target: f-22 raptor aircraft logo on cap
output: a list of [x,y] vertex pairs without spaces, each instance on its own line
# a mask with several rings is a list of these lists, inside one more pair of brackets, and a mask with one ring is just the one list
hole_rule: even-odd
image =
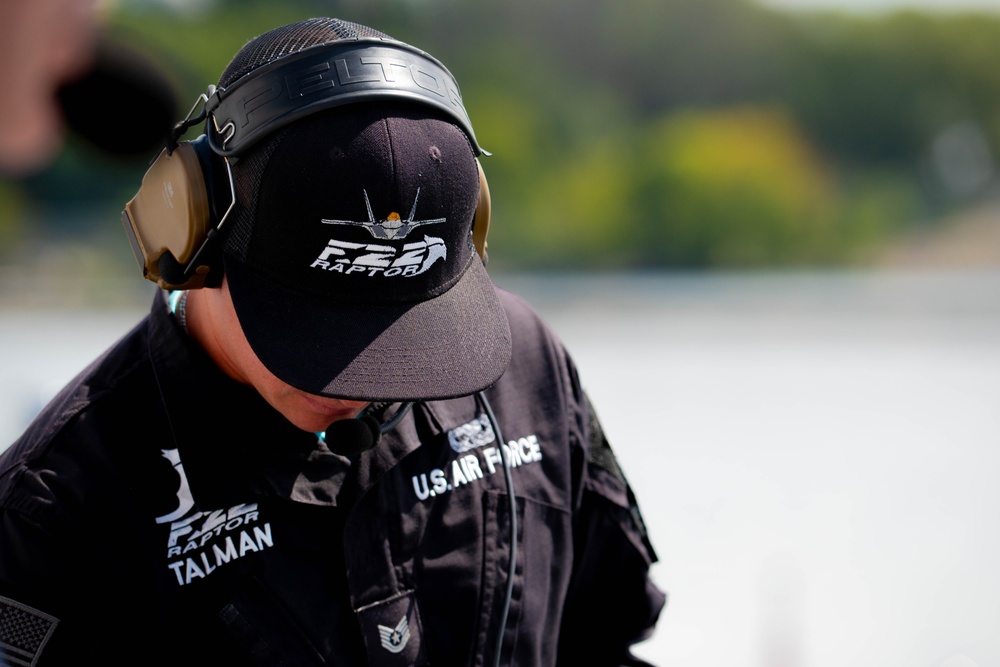
[[406,220],[401,219],[397,212],[392,212],[386,219],[377,222],[374,217],[368,195],[366,190],[363,190],[369,221],[357,221],[324,219],[320,220],[325,224],[350,225],[365,227],[375,238],[390,240],[405,238],[410,232],[417,227],[430,224],[445,222],[447,218],[440,218],[424,220],[414,220],[420,190],[418,187],[409,216]]

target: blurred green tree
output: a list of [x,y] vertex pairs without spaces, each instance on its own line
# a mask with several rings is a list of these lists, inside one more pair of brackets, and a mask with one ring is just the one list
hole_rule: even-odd
[[[997,182],[994,160],[1000,149],[1000,17],[984,15],[927,15],[909,12],[873,17],[823,13],[789,14],[744,0],[563,0],[469,3],[456,0],[362,0],[218,1],[184,13],[156,3],[123,1],[114,5],[113,29],[154,52],[176,73],[184,111],[220,74],[234,53],[249,39],[279,24],[329,13],[377,27],[442,59],[457,76],[482,146],[495,154],[482,160],[493,192],[492,262],[501,267],[715,267],[812,265],[858,262],[914,225],[930,225],[947,213],[989,197]],[[40,209],[50,224],[74,225],[74,211],[82,211],[105,231],[117,227],[121,206],[139,185],[146,163],[111,168],[70,146],[66,156],[42,178],[6,185],[13,202],[0,222],[0,234],[12,245],[22,232],[12,221]]]

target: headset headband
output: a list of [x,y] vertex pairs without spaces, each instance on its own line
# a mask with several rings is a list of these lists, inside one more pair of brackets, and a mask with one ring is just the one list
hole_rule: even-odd
[[209,143],[217,154],[227,157],[237,155],[262,137],[295,120],[323,109],[371,99],[395,98],[429,104],[448,113],[467,134],[477,156],[484,153],[477,142],[456,81],[444,65],[428,54],[404,43],[370,38],[336,41],[311,47],[280,58],[245,75],[227,88],[210,89],[204,110],[212,119],[207,132]]

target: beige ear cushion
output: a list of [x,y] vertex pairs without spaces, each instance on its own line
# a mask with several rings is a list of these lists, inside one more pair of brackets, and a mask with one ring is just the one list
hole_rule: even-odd
[[480,181],[480,193],[479,202],[476,210],[473,227],[473,241],[477,252],[480,256],[485,264],[488,260],[487,245],[487,236],[490,219],[490,208],[491,204],[489,188],[487,182],[481,163],[477,159]]
[[144,176],[141,187],[133,199],[126,204],[125,213],[141,252],[144,276],[151,281],[160,283],[159,257],[169,250],[181,265],[187,263],[205,239],[210,225],[210,212],[207,189],[199,160],[193,147],[187,142],[182,142],[172,153],[162,152]]

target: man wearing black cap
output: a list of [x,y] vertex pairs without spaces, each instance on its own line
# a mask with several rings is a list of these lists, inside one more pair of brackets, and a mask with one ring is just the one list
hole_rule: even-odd
[[665,600],[648,575],[655,557],[638,510],[565,348],[522,300],[494,287],[483,266],[489,198],[477,157],[482,154],[450,74],[432,57],[372,29],[336,19],[312,19],[276,29],[248,42],[204,98],[205,135],[190,143],[171,139],[122,218],[145,276],[163,286],[148,317],[62,391],[0,460],[0,654],[9,664],[332,665],[642,665],[629,648],[651,634]]

